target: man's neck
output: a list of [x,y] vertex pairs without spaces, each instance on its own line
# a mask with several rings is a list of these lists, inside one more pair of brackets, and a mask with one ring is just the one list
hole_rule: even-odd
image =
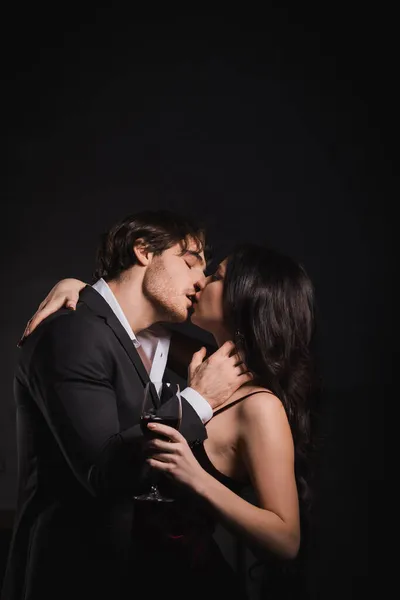
[[134,333],[136,334],[156,323],[159,319],[150,302],[145,297],[142,292],[141,286],[141,282],[132,277],[127,276],[120,280],[110,280],[108,284],[119,304]]

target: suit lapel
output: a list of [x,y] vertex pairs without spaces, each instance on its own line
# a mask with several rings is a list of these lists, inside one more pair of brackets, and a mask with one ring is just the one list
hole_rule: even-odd
[[136,369],[144,385],[146,385],[149,381],[149,376],[135,347],[132,341],[124,328],[114,313],[113,313],[106,318],[107,325],[111,328],[128,355]]
[[105,320],[107,324],[113,331],[118,340],[123,347],[134,366],[143,384],[146,385],[149,381],[149,376],[133,343],[126,331],[108,304],[100,294],[90,286],[86,286],[80,294],[80,301],[84,302],[92,311]]

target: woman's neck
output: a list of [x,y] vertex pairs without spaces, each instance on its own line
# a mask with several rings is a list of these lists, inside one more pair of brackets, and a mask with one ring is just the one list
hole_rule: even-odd
[[225,331],[221,331],[214,333],[214,338],[219,349],[225,342],[229,341],[233,341],[233,336],[228,332],[224,330]]

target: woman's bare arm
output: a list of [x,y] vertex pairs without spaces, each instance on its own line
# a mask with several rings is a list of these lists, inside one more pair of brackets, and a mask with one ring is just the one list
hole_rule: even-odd
[[75,310],[79,297],[79,293],[87,284],[80,280],[71,278],[67,278],[60,281],[53,287],[45,298],[40,304],[38,308],[32,317],[28,322],[20,342],[27,336],[34,331],[39,324],[47,317],[64,306],[73,310]]
[[179,433],[171,428],[157,424],[151,426],[154,431],[170,438],[169,442],[157,439],[152,442],[157,452],[149,460],[152,467],[165,472],[170,476],[190,488],[206,502],[225,526],[244,539],[245,543],[260,557],[274,555],[288,559],[294,558],[298,553],[300,542],[300,522],[298,496],[294,468],[294,449],[292,436],[284,408],[276,397],[266,393],[253,396],[242,403],[240,413],[241,428],[239,444],[240,455],[245,464],[258,500],[258,505],[254,505],[232,491],[203,469],[191,452],[186,442]]

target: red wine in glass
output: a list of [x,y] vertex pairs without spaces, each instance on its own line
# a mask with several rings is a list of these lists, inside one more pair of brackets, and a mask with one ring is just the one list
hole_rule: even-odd
[[[164,382],[150,382],[145,386],[140,423],[144,436],[154,435],[146,426],[152,422],[167,425],[179,430],[182,416],[182,408],[179,384]],[[171,502],[175,499],[164,496],[160,491],[154,478],[149,492],[134,496],[134,500],[160,502]]]
[[142,430],[145,436],[149,433],[147,426],[150,423],[157,423],[166,425],[172,427],[177,430],[179,430],[180,424],[180,418],[177,416],[160,416],[150,413],[146,413],[141,416],[140,424]]

